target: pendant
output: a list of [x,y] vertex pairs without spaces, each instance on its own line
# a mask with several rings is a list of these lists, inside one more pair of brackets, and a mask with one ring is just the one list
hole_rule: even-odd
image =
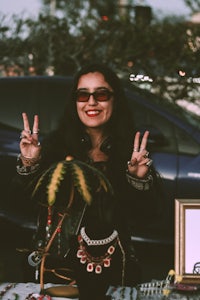
[[82,256],[80,259],[80,262],[83,264],[85,264],[87,260],[87,257],[86,256]]
[[110,267],[110,260],[111,259],[107,258],[103,260],[103,263],[104,267]]
[[115,247],[111,245],[108,249],[107,252],[111,255],[114,253],[115,249]]
[[93,263],[88,263],[87,266],[87,271],[89,272],[93,272],[94,268],[94,267]]
[[95,268],[95,272],[96,274],[100,274],[102,272],[102,268],[101,265],[97,265]]
[[84,252],[83,250],[79,249],[77,252],[77,257],[80,258],[83,256]]

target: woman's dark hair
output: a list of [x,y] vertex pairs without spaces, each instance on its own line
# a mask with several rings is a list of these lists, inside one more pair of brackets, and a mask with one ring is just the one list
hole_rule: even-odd
[[[106,131],[113,143],[112,148],[113,148],[112,159],[115,155],[119,160],[121,156],[126,156],[126,161],[130,156],[132,149],[131,145],[133,144],[134,132],[132,117],[130,114],[121,81],[117,75],[107,65],[96,63],[92,63],[92,64],[85,66],[77,72],[74,78],[73,84],[69,101],[68,100],[59,126],[56,132],[56,138],[60,139],[60,143],[57,143],[57,147],[62,142],[64,147],[67,151],[67,154],[73,155],[79,159],[85,159],[86,151],[81,147],[80,142],[85,132],[84,126],[78,116],[76,105],[76,92],[79,80],[81,76],[92,72],[98,72],[102,74],[107,82],[111,87],[114,93],[114,102],[113,113],[109,121],[106,125]],[[127,153],[127,149],[129,149],[130,153]]]
[[[71,96],[67,102],[61,121],[56,131],[43,143],[42,152],[42,158],[44,165],[48,166],[56,161],[63,160],[68,154],[79,160],[88,162],[88,141],[83,138],[86,133],[85,128],[79,119],[76,107],[76,98],[75,94],[80,77],[91,72],[98,72],[102,74],[107,82],[112,88],[114,92],[114,107],[112,116],[106,128],[106,133],[109,134],[109,142],[111,144],[107,166],[108,176],[116,192],[117,197],[122,201],[127,198],[129,199],[128,195],[129,191],[132,187],[127,185],[125,173],[127,166],[127,162],[131,157],[133,149],[133,144],[135,133],[135,127],[124,91],[122,82],[114,72],[107,66],[95,63],[84,67],[75,75],[73,85],[71,91]],[[151,170],[153,176],[157,177],[156,173],[152,167]],[[156,195],[158,195],[158,187],[156,190]],[[82,143],[83,139],[87,142]],[[154,182],[157,186],[155,178]]]

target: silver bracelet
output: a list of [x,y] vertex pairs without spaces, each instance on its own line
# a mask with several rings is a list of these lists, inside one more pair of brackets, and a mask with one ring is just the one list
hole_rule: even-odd
[[25,166],[22,164],[21,155],[19,154],[17,158],[17,161],[16,170],[19,175],[28,175],[33,174],[38,171],[39,167],[40,169],[40,165],[41,164],[37,163],[33,165]]
[[91,240],[88,236],[85,231],[85,227],[82,227],[80,231],[81,236],[85,242],[86,242],[88,246],[97,246],[109,244],[111,242],[118,236],[118,233],[115,229],[113,232],[110,236],[104,239],[96,240]]
[[151,174],[150,174],[145,178],[147,179],[134,178],[136,177],[131,176],[128,172],[127,170],[126,175],[126,177],[129,184],[133,187],[138,190],[145,191],[149,190],[153,182],[153,178]]
[[16,170],[19,175],[28,175],[33,174],[38,171],[38,170],[40,166],[39,164],[35,164],[34,166],[22,166],[18,165],[16,166]]

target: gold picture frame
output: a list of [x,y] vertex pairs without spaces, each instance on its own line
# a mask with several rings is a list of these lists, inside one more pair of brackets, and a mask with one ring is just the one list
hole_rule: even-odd
[[200,284],[200,199],[175,199],[175,272],[177,277],[181,278],[181,283]]

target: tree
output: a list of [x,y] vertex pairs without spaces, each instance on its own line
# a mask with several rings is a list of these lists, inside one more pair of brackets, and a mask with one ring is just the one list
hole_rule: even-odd
[[188,6],[192,13],[199,12],[200,10],[200,0],[184,0],[184,1],[186,5],[187,6]]
[[[111,66],[121,76],[128,80],[130,73],[147,75],[153,80],[152,89],[161,95],[168,95],[169,99],[175,100],[180,97],[187,97],[191,99],[190,89],[195,87],[189,78],[200,75],[199,61],[200,49],[199,39],[200,35],[200,26],[192,25],[185,21],[183,17],[178,18],[169,16],[161,20],[154,17],[149,24],[138,22],[132,14],[133,7],[125,7],[128,13],[118,14],[119,5],[114,1],[101,2],[89,0],[79,1],[81,0],[72,1],[56,0],[56,10],[63,9],[63,16],[50,15],[47,10],[39,15],[37,20],[14,18],[14,26],[4,25],[4,19],[0,29],[1,38],[0,43],[0,51],[3,57],[11,57],[16,61],[20,58],[27,70],[30,64],[34,65],[38,74],[49,74],[49,69],[56,75],[67,75],[72,74],[82,65],[91,61],[101,61]],[[176,81],[175,86],[179,85],[179,89],[171,87],[171,83],[165,79],[170,78]],[[45,6],[50,4],[51,0],[44,0]],[[109,18],[102,18],[104,11]],[[11,36],[7,33],[12,30]],[[31,53],[32,60],[29,59]]]

